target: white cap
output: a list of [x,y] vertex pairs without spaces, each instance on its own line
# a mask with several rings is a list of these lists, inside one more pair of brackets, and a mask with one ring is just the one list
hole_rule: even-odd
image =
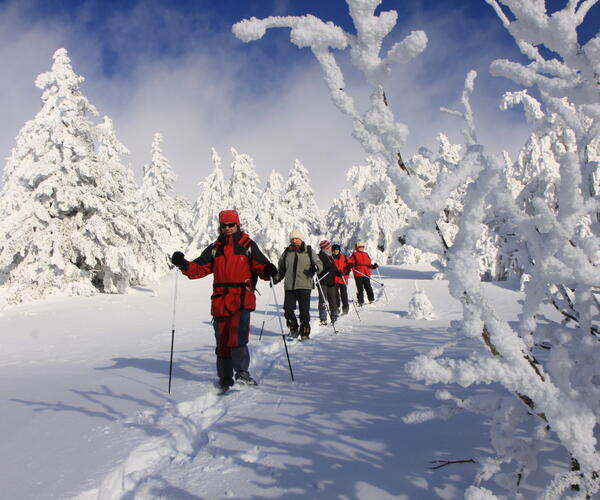
[[304,241],[304,236],[302,232],[296,229],[295,229],[291,231],[289,237],[290,240],[297,238],[303,241]]

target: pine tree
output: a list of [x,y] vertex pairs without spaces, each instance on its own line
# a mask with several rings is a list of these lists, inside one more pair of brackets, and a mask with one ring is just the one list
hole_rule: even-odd
[[157,272],[164,273],[169,269],[169,256],[175,251],[187,247],[190,240],[191,210],[187,201],[173,196],[176,176],[171,168],[168,160],[162,152],[161,145],[163,138],[160,133],[156,133],[153,138],[151,153],[151,162],[144,167],[143,181],[139,193],[138,205],[140,214],[147,223],[152,235],[152,241],[151,245],[156,255]]
[[230,204],[228,200],[228,186],[225,181],[223,171],[221,167],[222,161],[216,150],[212,148],[212,160],[214,167],[212,173],[199,183],[200,189],[200,194],[194,205],[193,211],[194,215],[193,230],[193,239],[190,245],[191,251],[199,254],[206,246],[216,239],[219,233],[218,213],[222,210],[226,209]]
[[286,210],[286,206],[284,202],[284,182],[282,176],[275,171],[272,171],[267,182],[266,188],[261,198],[261,209],[258,215],[258,221],[260,228],[254,239],[259,245],[265,255],[272,261],[276,262],[278,258],[287,245],[289,232],[295,227],[290,213]]
[[360,215],[356,197],[351,189],[345,189],[340,193],[339,198],[334,199],[326,217],[326,223],[332,238],[332,243],[339,244],[343,253],[350,254],[354,248],[354,244],[358,239],[358,233],[360,226]]
[[[144,263],[145,257],[138,252],[143,246],[143,234],[138,228],[138,219],[125,198],[131,188],[126,171],[117,158],[124,150],[109,152],[102,129],[97,133],[89,116],[98,114],[82,93],[80,87],[84,79],[74,73],[66,49],[60,49],[55,52],[51,71],[40,75],[36,80],[36,86],[42,90],[42,109],[21,130],[5,167],[0,195],[0,213],[2,218],[0,252],[0,283],[5,289],[5,300],[12,302],[26,301],[54,294],[92,294],[98,292],[124,292],[129,285],[142,283],[151,278]],[[99,153],[104,161],[100,161],[95,149],[96,139],[101,145]]]
[[288,178],[284,188],[284,195],[285,209],[290,213],[293,220],[294,228],[301,230],[305,235],[307,243],[316,242],[326,236],[327,229],[325,225],[325,215],[318,206],[314,196],[314,191],[311,185],[308,171],[297,158],[293,166],[289,173]]
[[228,209],[234,209],[238,211],[242,228],[245,231],[252,237],[257,234],[260,228],[257,221],[257,217],[262,205],[260,200],[261,190],[259,186],[260,180],[255,168],[254,161],[249,155],[237,152],[234,148],[231,148],[232,158],[231,166],[232,170],[229,187],[229,201],[231,205]]

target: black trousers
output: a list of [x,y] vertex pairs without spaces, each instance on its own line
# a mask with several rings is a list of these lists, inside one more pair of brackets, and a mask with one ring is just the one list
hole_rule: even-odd
[[336,293],[336,289],[335,285],[327,285],[321,284],[320,286],[323,291],[319,290],[319,300],[318,305],[319,315],[320,321],[325,322],[327,321],[327,308],[325,304],[325,300],[327,300],[327,304],[331,315],[331,321],[334,322],[337,320],[337,310]]
[[364,303],[364,291],[366,291],[368,299],[370,302],[374,301],[374,296],[372,287],[371,282],[369,278],[360,276],[361,277],[355,277],[355,280],[357,288],[357,297],[359,305]]
[[335,285],[336,287],[336,304],[339,311],[341,305],[342,307],[342,311],[345,315],[349,310],[349,303],[348,298],[347,285],[339,283]]
[[296,304],[298,304],[300,324],[305,325],[310,325],[310,303],[311,289],[299,289],[295,290],[286,290],[284,298],[284,316],[288,325],[292,329],[298,329],[298,321],[295,314]]

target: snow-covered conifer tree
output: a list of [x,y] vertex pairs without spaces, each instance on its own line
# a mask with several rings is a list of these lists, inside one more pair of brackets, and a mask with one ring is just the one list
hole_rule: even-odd
[[307,244],[315,245],[321,239],[326,236],[325,215],[319,207],[314,197],[314,191],[311,184],[309,172],[300,161],[296,159],[293,166],[290,170],[284,188],[284,199],[285,207],[292,219],[294,228],[301,230],[305,235]]
[[335,198],[326,216],[326,224],[330,234],[332,243],[336,243],[340,245],[343,253],[350,254],[354,249],[354,244],[358,239],[357,235],[360,227],[360,214],[355,191],[350,188],[342,190],[338,198]]
[[287,210],[287,206],[284,202],[284,182],[282,177],[277,171],[272,171],[267,182],[266,188],[261,198],[261,209],[258,215],[258,221],[260,230],[254,238],[267,257],[272,261],[276,262],[283,251],[289,243],[288,238],[289,232],[295,227],[291,215]]
[[238,211],[242,228],[245,231],[252,237],[257,234],[260,228],[257,221],[257,217],[260,210],[262,210],[260,182],[260,179],[256,171],[254,161],[249,155],[240,153],[231,147],[232,161],[231,165],[232,171],[229,186],[229,200],[230,204],[229,209],[234,209]]
[[415,290],[408,304],[407,316],[411,319],[418,320],[431,320],[436,318],[433,306],[431,303],[424,290],[418,288],[415,283]]
[[192,234],[193,238],[189,248],[193,252],[200,252],[218,237],[219,231],[218,213],[222,210],[227,209],[230,204],[228,200],[228,186],[225,180],[223,171],[221,167],[222,161],[216,150],[212,147],[212,160],[214,167],[212,173],[199,183],[200,189],[200,194],[195,203],[193,208],[194,218]]
[[144,218],[150,229],[152,237],[152,244],[156,257],[157,272],[167,272],[170,267],[169,260],[170,255],[175,251],[187,248],[191,237],[191,209],[187,201],[173,196],[176,176],[172,169],[168,160],[162,152],[161,145],[163,138],[160,133],[155,133],[152,142],[150,163],[144,166],[143,180],[139,191],[138,204],[140,216]]
[[[42,90],[42,109],[21,130],[5,167],[0,202],[1,226],[0,249],[0,282],[7,302],[17,302],[35,299],[54,294],[92,294],[98,292],[123,292],[129,285],[146,282],[153,277],[146,267],[143,249],[144,235],[128,198],[132,189],[130,173],[121,165],[119,158],[126,150],[115,138],[110,121],[105,121],[96,131],[90,117],[98,113],[81,92],[82,77],[74,74],[66,49],[55,51],[52,70],[37,77],[36,86]],[[99,145],[98,154],[95,149],[96,140]]]
[[398,250],[403,244],[397,240],[397,231],[407,223],[409,212],[405,204],[398,198],[395,187],[387,173],[387,167],[381,159],[374,157],[368,157],[366,166],[354,166],[347,172],[347,178],[356,199],[358,210],[358,218],[356,230],[353,235],[353,240],[344,242],[348,249],[353,249],[356,240],[361,240],[365,242],[369,253],[373,260],[383,264],[388,263],[388,258]]

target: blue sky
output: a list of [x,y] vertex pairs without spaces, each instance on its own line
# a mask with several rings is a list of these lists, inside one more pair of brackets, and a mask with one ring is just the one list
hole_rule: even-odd
[[[143,1],[122,0],[64,1],[17,0],[0,2],[0,57],[5,76],[0,81],[0,103],[5,115],[0,130],[0,149],[4,157],[8,156],[18,130],[39,110],[39,90],[33,85],[36,75],[49,69],[53,52],[61,46],[68,49],[75,71],[87,79],[82,90],[100,112],[113,118],[118,136],[131,151],[130,163],[139,180],[143,164],[148,161],[152,133],[161,131],[165,137],[164,150],[179,177],[177,192],[193,200],[197,195],[196,184],[211,172],[211,146],[215,146],[228,166],[230,146],[253,156],[263,183],[272,168],[285,175],[298,157],[312,174],[319,204],[325,209],[345,185],[345,170],[363,161],[364,155],[350,135],[350,125],[330,103],[319,69],[310,52],[290,44],[288,30],[271,30],[264,39],[245,45],[230,34],[233,22],[252,16],[313,14],[353,31],[344,0],[165,0]],[[460,141],[460,122],[439,112],[439,106],[456,107],[467,70],[479,71],[473,102],[483,141],[494,151],[517,149],[528,129],[519,111],[498,112],[498,104],[502,91],[517,89],[511,82],[490,76],[487,69],[494,58],[521,58],[511,39],[485,0],[383,0],[379,9],[399,11],[399,23],[388,39],[390,45],[416,28],[426,31],[430,41],[422,57],[396,69],[386,91],[397,118],[407,124],[411,132],[404,156],[409,156],[421,145],[435,147],[435,136],[441,131]],[[347,56],[340,54],[340,60],[347,72],[347,83],[360,102],[366,100],[368,91],[359,75],[347,66]],[[584,41],[597,31],[600,5],[595,6],[581,34]],[[567,0],[551,0],[547,4],[552,11]]]

